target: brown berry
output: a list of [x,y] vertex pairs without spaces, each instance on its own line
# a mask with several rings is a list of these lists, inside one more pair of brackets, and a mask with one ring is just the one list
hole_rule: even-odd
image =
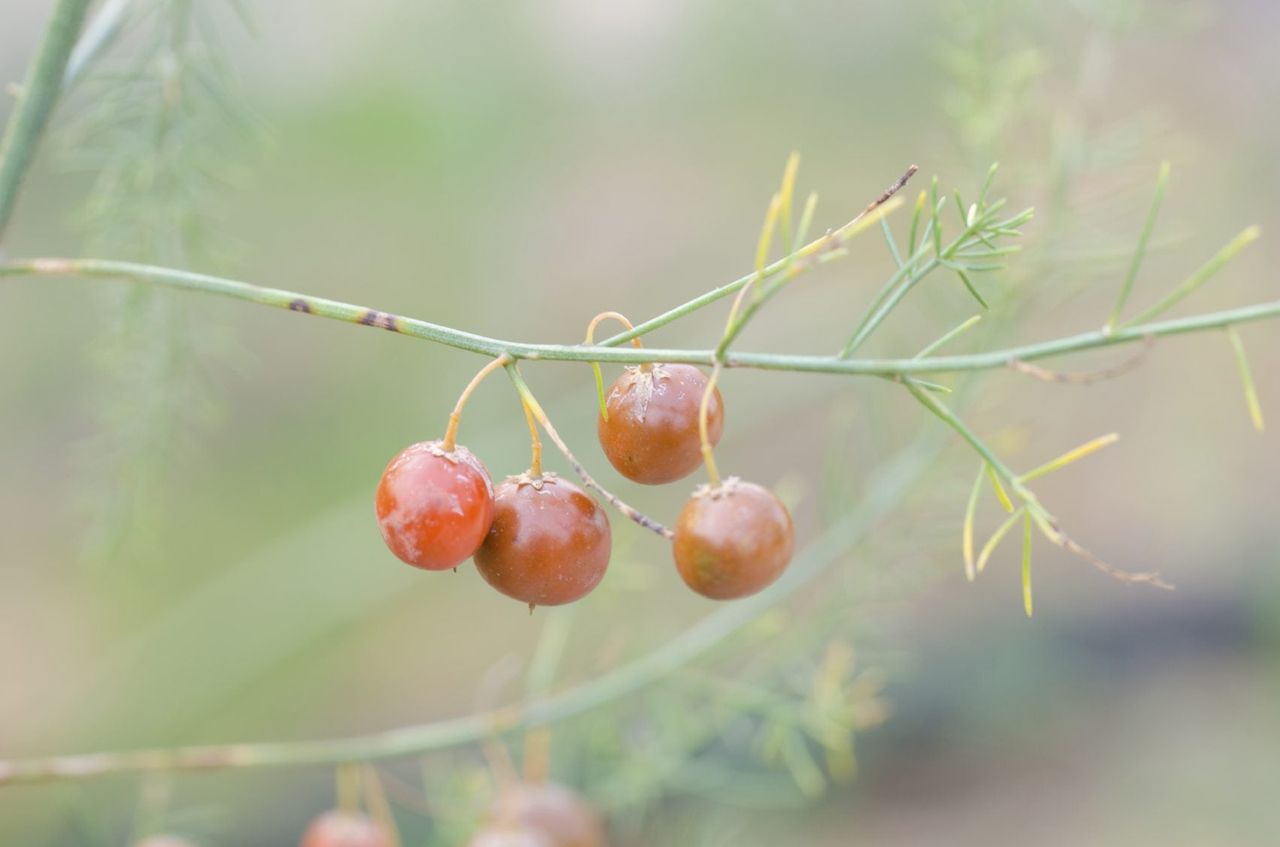
[[554,783],[521,783],[501,791],[489,814],[494,821],[516,824],[524,828],[542,833],[548,836],[553,847],[605,847],[604,827],[600,818],[584,798],[567,787]]
[[479,571],[490,585],[509,596],[533,606],[565,604],[583,597],[597,585],[607,569],[611,548],[611,535],[608,517],[596,502],[576,486],[549,472],[535,477],[527,473],[508,478],[497,487],[494,504],[494,518],[488,534],[473,558]]
[[[597,422],[598,439],[606,456],[618,472],[629,479],[643,484],[662,484],[679,480],[697,469],[702,463],[699,417],[701,401],[709,379],[695,367],[683,364],[656,364],[649,366],[628,367],[609,389],[606,396],[607,417],[599,414]],[[708,436],[712,446],[719,442],[723,429],[723,402],[717,388],[708,402]]]
[[493,513],[493,489],[487,469],[469,450],[459,445],[448,451],[439,440],[410,445],[394,457],[385,469],[377,489],[375,503],[379,528],[388,547],[400,559],[416,567],[431,570],[444,570],[455,567],[471,557],[488,532]]
[[392,841],[388,833],[378,824],[367,816],[359,813],[347,812],[335,809],[327,812],[314,819],[305,832],[299,847],[390,847]]
[[791,518],[785,506],[769,491],[761,486],[732,477],[717,486],[703,486],[696,490],[680,512],[675,529],[673,552],[680,575],[693,590],[711,599],[734,599],[754,594],[775,581],[789,563],[793,552],[794,532]]

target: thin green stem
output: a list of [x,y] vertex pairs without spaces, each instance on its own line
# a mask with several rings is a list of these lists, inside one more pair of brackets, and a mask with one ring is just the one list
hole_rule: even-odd
[[[1029,220],[1034,210],[1028,209],[1003,222],[993,220],[1006,201],[1000,200],[979,211],[974,207],[966,214],[961,206],[965,228],[958,237],[943,247],[941,240],[941,214],[946,201],[935,196],[921,243],[898,268],[878,294],[839,354],[840,358],[849,358],[878,327],[918,283],[940,266],[955,270],[970,293],[984,308],[988,306],[968,277],[966,271],[992,269],[987,266],[962,265],[952,261],[956,255],[979,243],[993,244],[984,231],[997,235],[1016,233],[1008,228]],[[920,264],[931,249],[934,254],[927,262]],[[935,178],[931,191],[936,196],[937,182]]]
[[905,379],[904,384],[910,393],[927,409],[958,433],[986,462],[988,467],[1005,479],[1020,496],[1031,495],[1019,481],[1017,475],[957,416],[944,404],[927,393],[911,379]]
[[11,216],[21,184],[60,92],[67,63],[88,9],[89,0],[58,0],[55,6],[19,94],[17,103],[0,146],[0,238]]
[[362,736],[310,741],[172,748],[0,761],[0,785],[82,779],[129,772],[309,766],[404,757],[471,744],[521,727],[556,723],[616,703],[704,657],[729,638],[821,575],[904,501],[916,483],[930,470],[939,452],[942,440],[925,436],[888,461],[872,479],[862,502],[821,534],[795,560],[779,580],[761,592],[719,610],[647,654],[602,675],[547,697],[472,715]]
[[[596,346],[535,344],[506,341],[348,303],[196,273],[126,262],[102,260],[37,259],[0,265],[0,276],[76,276],[126,279],[178,289],[203,292],[390,331],[490,357],[506,354],[517,360],[534,360],[639,364],[656,361],[711,366],[715,364],[714,351],[682,349],[617,349],[604,342]],[[966,355],[887,359],[838,358],[831,356],[748,353],[729,353],[724,360],[724,367],[900,378],[911,375],[952,373],[1009,367],[1016,361],[1024,362],[1089,350],[1145,342],[1149,338],[1185,334],[1280,317],[1280,301],[1273,301],[1179,319],[1126,326],[1111,333],[1096,331],[1015,347]]]
[[937,266],[937,259],[931,260],[923,266],[917,265],[930,250],[930,244],[922,243],[918,249],[899,265],[877,294],[852,336],[841,351],[841,358],[851,356],[861,342],[875,326],[868,327],[874,319],[877,325],[884,316],[877,317],[884,308],[887,301],[896,294],[896,298],[884,313],[886,315],[908,290]]

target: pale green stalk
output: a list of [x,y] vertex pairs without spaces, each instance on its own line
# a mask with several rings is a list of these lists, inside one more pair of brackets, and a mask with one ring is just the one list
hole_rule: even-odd
[[[126,262],[86,259],[36,259],[0,265],[0,277],[53,275],[116,278],[217,295],[332,319],[375,327],[491,357],[507,354],[514,359],[632,364],[660,361],[713,366],[713,350],[643,348],[615,349],[612,339],[595,346],[536,344],[502,340],[344,302],[202,274]],[[1184,318],[1126,326],[1111,333],[1092,331],[1037,343],[974,354],[915,358],[858,359],[829,356],[732,352],[724,358],[724,367],[889,377],[893,378],[1005,368],[1015,361],[1029,361],[1089,350],[1144,342],[1150,338],[1206,331],[1280,316],[1280,300]],[[623,341],[668,324],[694,309],[700,298],[636,327]]]
[[17,97],[17,103],[0,144],[0,239],[12,213],[20,187],[57,100],[68,61],[87,12],[89,0],[57,0],[41,41]]

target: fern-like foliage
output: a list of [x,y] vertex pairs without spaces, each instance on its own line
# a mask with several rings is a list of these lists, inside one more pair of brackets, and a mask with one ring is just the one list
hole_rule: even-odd
[[[237,176],[233,164],[224,159],[228,132],[257,132],[254,120],[235,96],[236,79],[220,45],[219,16],[189,0],[148,0],[116,5],[117,20],[101,53],[76,83],[83,102],[68,133],[67,167],[90,174],[93,184],[77,217],[89,252],[181,267],[206,267],[225,260],[227,245],[216,236],[210,200]],[[82,506],[90,515],[84,548],[88,560],[99,561],[120,551],[124,543],[153,527],[172,468],[180,466],[182,453],[217,416],[214,394],[200,364],[208,354],[225,346],[225,339],[189,320],[179,297],[143,286],[102,293],[102,335],[93,343],[100,376],[91,398],[97,433],[82,446],[88,482]]]

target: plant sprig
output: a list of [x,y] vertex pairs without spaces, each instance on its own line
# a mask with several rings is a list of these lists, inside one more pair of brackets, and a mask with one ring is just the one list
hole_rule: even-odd
[[[1000,218],[1004,201],[988,199],[996,168],[989,171],[974,203],[942,193],[937,181],[916,199],[906,251],[900,251],[885,218],[901,202],[892,197],[914,169],[855,219],[811,242],[803,243],[817,208],[811,193],[797,221],[793,207],[796,165],[793,158],[767,215],[751,273],[692,299],[599,344],[563,345],[506,341],[356,305],[166,267],[96,259],[33,259],[0,265],[0,276],[80,276],[120,278],[157,286],[210,293],[312,315],[372,326],[488,356],[505,365],[531,418],[539,422],[578,471],[582,468],[556,433],[517,369],[520,361],[546,360],[642,364],[657,361],[733,367],[875,376],[900,381],[918,402],[962,437],[982,459],[967,506],[963,542],[967,572],[980,572],[999,544],[1022,521],[1023,598],[1027,614],[1032,612],[1030,582],[1032,526],[1049,540],[1113,576],[1129,581],[1165,585],[1158,575],[1118,571],[1091,554],[1064,533],[1027,484],[1115,441],[1107,435],[1026,473],[1017,474],[945,404],[932,395],[920,376],[1013,367],[1038,359],[1210,329],[1226,329],[1236,353],[1251,413],[1260,424],[1260,408],[1235,325],[1280,315],[1280,301],[1160,322],[1152,321],[1204,283],[1258,235],[1249,228],[1151,308],[1123,324],[1117,320],[1136,275],[1162,193],[1165,173],[1112,318],[1104,329],[1022,346],[966,355],[936,356],[936,351],[974,324],[971,318],[909,358],[853,358],[856,351],[924,278],[939,267],[951,270],[984,310],[988,306],[972,276],[997,270],[1018,248],[1001,240],[1018,236],[1031,211]],[[96,754],[0,763],[0,783],[82,778],[117,772],[364,762],[477,742],[517,727],[548,724],[618,701],[692,663],[822,572],[901,500],[936,458],[940,441],[935,435],[888,462],[858,508],[849,510],[823,532],[778,582],[751,598],[723,608],[653,652],[601,676],[551,695],[537,694],[518,706],[490,710],[463,718],[353,738]],[[730,352],[731,344],[764,303],[806,269],[844,255],[844,242],[878,222],[884,231],[897,266],[838,355],[830,356]],[[43,92],[22,105],[9,131],[25,141],[6,143],[0,168],[0,229],[39,133],[22,130],[35,116],[41,124],[51,109],[66,61],[59,64],[38,57],[26,93]],[[618,349],[621,345],[735,293],[738,297],[720,342],[712,349]],[[1008,515],[975,557],[973,553],[973,522],[985,476]],[[59,0],[45,42],[69,51],[80,22],[85,0]],[[944,243],[942,216],[952,200],[961,222],[960,236]],[[776,235],[789,251],[783,258],[767,262]],[[807,769],[791,742],[789,764],[795,772]]]

